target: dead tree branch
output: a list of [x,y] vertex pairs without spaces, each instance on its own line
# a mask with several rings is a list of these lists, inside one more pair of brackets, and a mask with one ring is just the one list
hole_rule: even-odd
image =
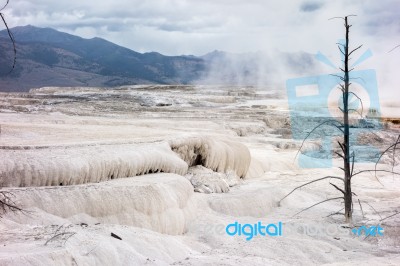
[[387,53],[389,53],[393,51],[399,47],[400,47],[400,45],[398,45],[392,49]]
[[382,222],[382,221],[395,216],[399,214],[400,214],[400,212],[397,212],[384,218],[379,221]]
[[353,92],[349,92],[349,94],[351,94],[355,96],[360,102],[362,108],[361,112],[362,113],[360,114],[362,119],[363,115],[364,108],[362,100],[357,94]]
[[15,212],[27,212],[24,210],[20,207],[18,205],[14,200],[15,196],[12,192],[4,191],[0,191],[0,217],[2,217],[2,215],[8,211]]
[[[325,121],[319,124],[312,129],[303,140],[301,145],[296,154],[295,159],[296,159],[299,153],[304,145],[305,142],[312,133],[317,129],[322,126],[327,124],[328,123],[337,123],[342,126],[342,122],[341,124],[339,121],[332,119]],[[332,125],[329,126],[333,126],[337,128],[338,128],[337,125],[332,124]]]
[[330,198],[317,203],[310,206],[304,209],[292,216],[293,217],[299,214],[316,206],[329,201],[340,199],[344,199],[344,197],[336,197],[334,198]]
[[[5,25],[8,35],[11,41],[12,42],[14,55],[12,68],[11,69],[8,73],[8,74],[11,73],[14,68],[15,68],[17,55],[16,44],[14,37],[12,33],[9,28],[4,16],[4,14],[0,12],[0,16],[2,20],[4,25]],[[9,4],[9,0],[7,0],[5,4],[0,10],[1,11]]]
[[345,192],[337,186],[335,184],[331,183],[329,184],[331,185],[342,193],[345,194]]
[[280,200],[279,201],[278,203],[280,204],[280,202],[290,195],[295,191],[298,189],[299,189],[312,183],[320,181],[326,179],[337,179],[343,181],[344,181],[344,179],[340,177],[334,176],[327,176],[317,179],[311,181],[299,186],[295,188],[289,193]]
[[329,217],[335,215],[343,215],[345,214],[340,212],[344,209],[344,207],[339,210],[335,212],[330,214],[327,216],[325,217]]
[[75,232],[66,231],[71,227],[71,225],[67,226],[62,225],[57,228],[57,229],[53,234],[51,238],[50,238],[44,243],[45,247],[48,243],[57,239],[58,239],[64,242],[61,244],[64,245],[69,238],[70,238],[77,233]]
[[364,214],[360,199],[358,199],[358,201],[362,215],[363,219],[365,217]]

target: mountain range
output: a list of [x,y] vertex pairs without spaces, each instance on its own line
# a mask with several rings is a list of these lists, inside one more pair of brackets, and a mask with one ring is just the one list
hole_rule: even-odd
[[[107,87],[137,84],[189,84],[193,83],[246,84],[256,85],[261,76],[266,77],[271,76],[276,70],[276,65],[269,64],[269,60],[260,60],[260,53],[240,54],[231,54],[219,51],[215,51],[203,56],[166,56],[156,52],[144,53],[139,53],[100,38],[86,39],[49,28],[40,28],[29,25],[17,27],[10,29],[16,41],[17,57],[15,69],[10,73],[13,60],[13,54],[12,43],[9,38],[6,30],[0,31],[0,91],[27,91],[32,88],[48,86],[92,86]],[[305,53],[295,54],[282,54],[280,62],[298,70],[309,69],[313,64],[310,55]]]

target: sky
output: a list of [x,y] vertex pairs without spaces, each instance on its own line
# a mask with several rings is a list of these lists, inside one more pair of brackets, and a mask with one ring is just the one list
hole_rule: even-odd
[[235,53],[244,53],[260,51],[272,54],[276,52],[301,52],[316,53],[320,51],[335,63],[341,63],[336,42],[344,36],[343,20],[330,18],[353,14],[358,15],[351,18],[351,45],[364,45],[360,53],[370,48],[375,56],[364,66],[378,66],[383,76],[391,75],[400,59],[400,48],[388,53],[391,49],[400,44],[400,0],[279,0],[67,0],[10,0],[9,5],[3,10],[10,27],[30,24],[39,27],[49,27],[86,38],[100,37],[139,52],[155,51],[167,55],[203,55],[214,50],[220,50]]

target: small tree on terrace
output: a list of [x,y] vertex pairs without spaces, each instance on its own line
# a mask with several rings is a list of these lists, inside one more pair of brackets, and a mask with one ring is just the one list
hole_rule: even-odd
[[353,49],[350,49],[349,34],[351,26],[348,21],[352,15],[343,17],[335,17],[344,21],[345,31],[345,42],[337,45],[344,58],[343,63],[343,67],[340,68],[342,75],[337,77],[342,81],[337,87],[341,90],[342,100],[342,106],[339,108],[343,116],[343,121],[331,120],[327,120],[319,124],[311,130],[303,140],[303,142],[299,150],[300,151],[308,137],[317,129],[323,126],[332,126],[336,129],[339,130],[342,136],[338,144],[340,147],[340,152],[333,151],[343,160],[343,167],[339,168],[344,172],[343,177],[335,176],[327,176],[313,180],[295,188],[283,198],[280,201],[280,202],[298,189],[306,186],[312,183],[328,179],[334,179],[342,181],[342,185],[340,186],[330,183],[334,188],[340,192],[343,196],[326,199],[300,211],[296,215],[315,206],[328,201],[337,200],[344,200],[344,211],[345,221],[351,224],[353,216],[353,197],[354,193],[351,186],[353,177],[359,174],[366,172],[388,172],[394,174],[400,174],[393,171],[383,170],[377,170],[377,164],[385,153],[392,151],[394,156],[397,147],[400,143],[400,135],[394,143],[383,151],[377,159],[374,169],[355,172],[354,165],[357,156],[351,146],[350,137],[352,128],[349,122],[349,112],[356,111],[349,104],[350,97],[356,97],[362,107],[361,114],[362,117],[363,107],[363,103],[361,98],[351,89],[352,85],[350,76],[350,72],[354,69],[349,68],[350,56],[363,46],[361,45]]

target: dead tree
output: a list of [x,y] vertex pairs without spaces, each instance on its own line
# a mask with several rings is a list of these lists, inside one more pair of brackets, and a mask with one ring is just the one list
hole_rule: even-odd
[[[8,211],[17,212],[26,212],[21,208],[19,207],[13,199],[15,196],[13,193],[5,191],[0,191],[0,217],[5,213]],[[14,55],[13,64],[11,69],[9,73],[14,69],[16,62],[16,47],[15,40],[6,22],[4,15],[1,11],[9,4],[9,0],[7,0],[5,4],[2,8],[0,8],[0,16],[3,23],[7,30],[8,34],[13,46]],[[1,133],[1,124],[0,126],[0,135]]]
[[15,40],[13,35],[9,28],[4,16],[3,12],[2,14],[1,11],[2,11],[6,8],[9,3],[9,0],[7,0],[5,4],[2,8],[0,8],[0,16],[3,23],[6,28],[7,32],[12,44],[13,48],[14,57],[13,58],[13,63],[11,68],[9,72],[10,74],[15,67],[16,63],[16,56],[17,52]]
[[[338,44],[338,47],[341,53],[344,57],[344,65],[340,69],[343,75],[341,76],[337,76],[342,82],[339,86],[342,93],[343,104],[343,108],[339,107],[339,108],[343,115],[343,123],[335,120],[327,120],[321,123],[312,129],[303,140],[303,141],[298,152],[300,151],[308,137],[318,128],[322,126],[332,126],[341,131],[343,137],[341,141],[337,141],[342,152],[335,152],[343,161],[343,167],[339,167],[344,173],[344,177],[332,176],[328,176],[316,179],[295,188],[278,202],[280,202],[284,199],[297,190],[310,184],[324,180],[331,179],[340,180],[344,185],[341,187],[329,182],[335,189],[341,193],[341,196],[326,199],[302,210],[294,215],[296,215],[313,207],[328,201],[339,200],[344,200],[344,214],[346,223],[352,224],[353,212],[353,198],[354,192],[352,192],[351,183],[353,177],[364,172],[375,172],[375,178],[377,172],[388,172],[394,174],[400,174],[393,171],[379,170],[377,169],[377,165],[385,153],[392,151],[394,155],[398,146],[400,143],[400,135],[397,140],[397,141],[386,149],[379,157],[375,165],[375,169],[354,172],[355,155],[354,151],[351,153],[350,134],[349,113],[352,109],[349,108],[349,96],[352,95],[358,99],[363,107],[362,100],[355,92],[351,91],[350,73],[353,69],[349,69],[350,56],[363,46],[361,45],[352,50],[349,49],[349,34],[351,26],[348,22],[348,18],[356,15],[351,15],[343,17],[336,17],[344,20],[345,32],[345,44]],[[362,203],[359,201],[360,207]]]
[[350,139],[349,116],[349,110],[348,106],[349,92],[350,81],[349,72],[351,71],[349,68],[349,57],[352,53],[362,47],[360,46],[350,52],[349,51],[349,30],[351,26],[348,23],[348,15],[343,19],[345,20],[346,38],[345,42],[344,47],[339,47],[339,49],[344,55],[344,69],[341,68],[341,70],[344,74],[344,86],[342,83],[340,86],[342,91],[343,99],[343,110],[342,110],[344,118],[344,140],[340,146],[343,152],[342,156],[344,164],[344,193],[345,214],[345,218],[346,222],[351,223],[352,221],[352,199],[351,182],[351,178],[352,172],[354,168],[354,157],[352,167],[350,167]]
[[17,206],[19,205],[12,199],[16,197],[15,196],[13,193],[5,191],[0,191],[0,217],[1,219],[2,215],[9,211],[14,212],[21,212],[23,213],[28,212]]

